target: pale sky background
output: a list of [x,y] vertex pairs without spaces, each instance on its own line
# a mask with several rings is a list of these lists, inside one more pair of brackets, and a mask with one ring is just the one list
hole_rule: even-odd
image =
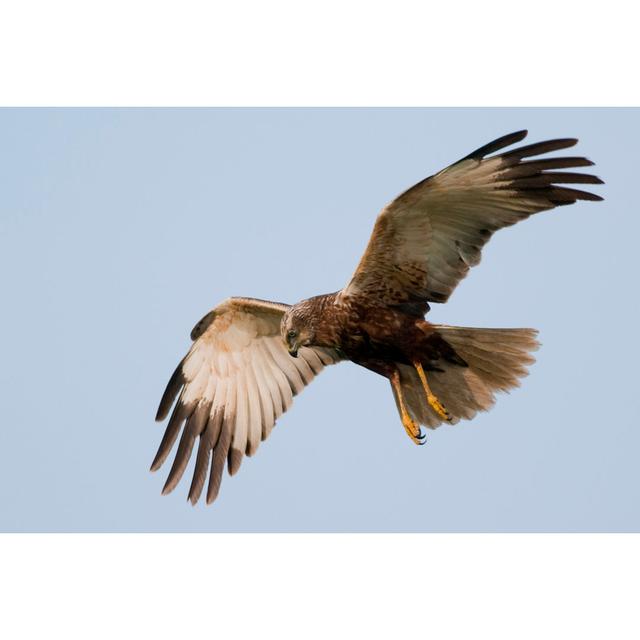
[[[0,110],[0,276],[3,301],[0,340],[3,418],[0,433],[0,531],[445,531],[640,531],[640,394],[638,388],[637,183],[640,111],[613,109],[102,109]],[[349,363],[329,368],[298,398],[266,442],[232,479],[225,474],[218,502],[193,508],[186,501],[192,464],[173,495],[159,496],[169,466],[152,475],[148,470],[165,427],[152,421],[166,381],[189,345],[189,330],[206,311],[233,294],[291,302],[342,287],[354,269],[381,207],[401,191],[494,138],[521,128],[529,128],[528,143],[552,137],[579,136],[580,145],[568,153],[590,157],[607,185],[594,188],[606,201],[559,208],[497,233],[483,253],[483,259],[445,305],[434,305],[429,320],[467,326],[538,327],[543,346],[522,388],[501,397],[493,410],[471,421],[430,432],[428,445],[416,448],[403,432],[387,381]]]

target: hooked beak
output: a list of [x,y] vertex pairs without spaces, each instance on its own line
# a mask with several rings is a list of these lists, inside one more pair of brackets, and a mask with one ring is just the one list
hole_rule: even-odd
[[290,348],[289,346],[288,353],[293,357],[297,357],[298,353],[298,349],[297,346],[291,346]]

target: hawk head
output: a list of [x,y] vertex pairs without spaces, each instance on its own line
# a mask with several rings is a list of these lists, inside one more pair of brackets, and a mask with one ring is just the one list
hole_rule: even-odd
[[293,306],[284,314],[281,323],[281,335],[287,346],[290,355],[296,357],[300,347],[308,346],[314,344],[315,334],[315,321],[316,317],[313,307],[312,300],[305,300]]

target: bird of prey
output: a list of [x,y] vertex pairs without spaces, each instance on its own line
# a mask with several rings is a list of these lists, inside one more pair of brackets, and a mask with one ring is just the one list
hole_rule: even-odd
[[480,260],[482,249],[494,233],[533,214],[581,200],[599,201],[601,196],[561,185],[578,183],[602,184],[595,175],[563,170],[593,165],[587,158],[571,156],[538,158],[543,154],[575,146],[577,139],[556,139],[502,151],[527,137],[526,129],[492,141],[436,174],[417,183],[386,206],[378,216],[367,248],[350,280],[342,290],[288,305],[245,297],[228,298],[204,316],[191,331],[192,346],[171,377],[158,408],[156,420],[163,421],[176,402],[151,469],[155,471],[163,464],[181,432],[180,442],[162,494],[173,491],[182,476],[198,439],[194,476],[187,498],[195,505],[208,480],[206,503],[216,500],[225,464],[230,475],[237,473],[244,455],[252,456],[297,395],[326,366],[347,360],[388,378],[403,428],[413,443],[422,444],[425,438],[421,426],[433,429],[444,423],[453,424],[492,407],[495,393],[515,388],[533,360],[531,352],[537,348],[536,330],[467,328],[433,324],[424,319],[432,303],[446,303],[456,286]]

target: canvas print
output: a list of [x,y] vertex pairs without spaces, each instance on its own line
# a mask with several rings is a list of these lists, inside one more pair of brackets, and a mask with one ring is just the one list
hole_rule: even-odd
[[6,109],[0,112],[3,174],[10,178],[4,204],[5,329],[7,422],[2,438],[3,531],[637,531],[639,479],[633,453],[639,444],[633,365],[638,348],[631,334],[639,314],[633,296],[632,153],[639,136],[635,109],[269,109]]

